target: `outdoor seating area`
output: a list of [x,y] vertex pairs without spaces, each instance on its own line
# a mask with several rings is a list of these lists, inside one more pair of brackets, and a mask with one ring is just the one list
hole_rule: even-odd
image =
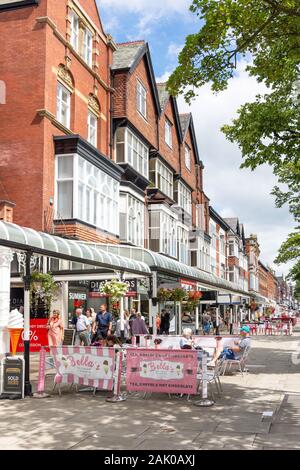
[[273,319],[262,321],[248,322],[244,322],[243,325],[249,326],[251,335],[292,335],[293,331],[293,323],[292,319],[286,318],[282,319]]

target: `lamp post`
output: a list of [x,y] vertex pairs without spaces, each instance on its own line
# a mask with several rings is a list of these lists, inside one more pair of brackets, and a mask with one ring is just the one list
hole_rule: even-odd
[[31,260],[32,252],[27,250],[26,255],[25,264],[24,287],[24,350],[25,372],[25,396],[32,396],[32,387],[30,381],[30,294],[31,272]]

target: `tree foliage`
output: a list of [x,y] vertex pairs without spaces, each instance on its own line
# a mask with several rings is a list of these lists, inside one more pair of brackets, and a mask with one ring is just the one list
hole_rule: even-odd
[[[275,196],[278,208],[287,203],[296,220],[300,223],[300,0],[194,0],[190,9],[199,17],[201,27],[199,32],[188,36],[184,47],[179,56],[179,65],[169,79],[168,88],[173,95],[183,94],[188,103],[196,96],[198,88],[209,82],[214,93],[226,89],[229,80],[234,77],[238,59],[244,57],[248,64],[246,70],[260,82],[264,83],[267,89],[265,94],[257,96],[254,102],[247,103],[239,109],[237,118],[229,125],[224,125],[222,129],[228,139],[239,145],[244,160],[242,166],[253,170],[263,164],[269,164],[282,186],[276,186],[272,192]],[[277,261],[284,259],[284,249],[288,250],[286,258],[290,259],[290,243],[300,242],[298,232],[292,234],[282,247]]]

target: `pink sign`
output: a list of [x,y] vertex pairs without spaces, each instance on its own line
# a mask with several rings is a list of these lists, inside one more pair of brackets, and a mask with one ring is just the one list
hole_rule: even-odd
[[62,347],[50,347],[51,353],[54,357],[55,366],[57,370],[62,382],[66,382],[69,384],[74,384],[85,385],[105,390],[113,390],[113,383],[115,364],[115,350],[112,348],[105,348],[64,346]]
[[157,350],[145,349],[141,348],[132,350],[127,349],[127,362],[126,385],[128,391],[137,391],[167,393],[173,393],[196,394],[197,386],[197,351],[179,350],[174,351],[161,349]]

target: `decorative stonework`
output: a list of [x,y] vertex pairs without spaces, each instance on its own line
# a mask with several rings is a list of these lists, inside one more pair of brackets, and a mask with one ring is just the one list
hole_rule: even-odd
[[89,108],[98,116],[100,115],[100,106],[98,100],[96,96],[92,94],[90,94],[88,104]]
[[58,69],[57,76],[67,85],[72,89],[73,89],[73,80],[72,76],[69,71],[67,67],[63,65],[60,65]]
[[0,267],[10,267],[10,263],[11,263],[13,259],[13,255],[11,251],[11,250],[8,249],[7,252],[5,249],[1,249],[0,254]]

